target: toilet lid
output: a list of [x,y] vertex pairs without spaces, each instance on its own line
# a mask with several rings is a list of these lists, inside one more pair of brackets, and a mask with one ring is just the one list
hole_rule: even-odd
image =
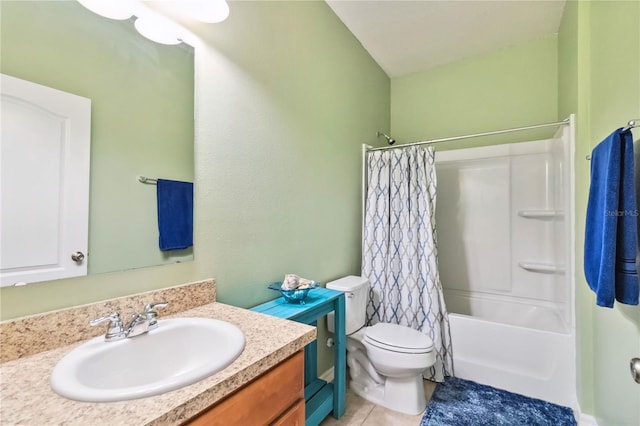
[[427,336],[418,331],[405,326],[386,323],[379,323],[367,328],[365,334],[365,339],[368,343],[381,348],[398,352],[417,353],[423,353],[433,350],[433,341]]

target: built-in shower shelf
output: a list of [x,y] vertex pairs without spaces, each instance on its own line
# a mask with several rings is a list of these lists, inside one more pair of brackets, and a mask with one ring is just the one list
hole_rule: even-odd
[[519,262],[518,265],[521,268],[531,272],[544,273],[564,273],[565,269],[564,265],[554,264],[549,263],[527,262]]
[[547,218],[564,217],[564,212],[560,210],[518,210],[518,215],[524,218],[542,219]]

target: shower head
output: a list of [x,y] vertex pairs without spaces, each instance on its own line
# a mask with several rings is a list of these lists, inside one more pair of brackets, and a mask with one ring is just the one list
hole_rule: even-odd
[[387,141],[389,145],[393,145],[395,143],[395,139],[394,139],[387,135],[383,133],[378,131],[377,133],[377,137],[383,136]]

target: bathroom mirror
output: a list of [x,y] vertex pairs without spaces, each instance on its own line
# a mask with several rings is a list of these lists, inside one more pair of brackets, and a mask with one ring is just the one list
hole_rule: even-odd
[[[158,241],[156,186],[139,182],[139,176],[192,182],[194,177],[194,50],[188,45],[165,46],[148,40],[136,33],[132,20],[116,21],[95,15],[74,1],[1,1],[0,6],[1,73],[91,99],[91,125],[89,218],[88,273],[93,274],[193,260],[193,249],[160,251]],[[38,193],[36,188],[24,188],[29,193]]]

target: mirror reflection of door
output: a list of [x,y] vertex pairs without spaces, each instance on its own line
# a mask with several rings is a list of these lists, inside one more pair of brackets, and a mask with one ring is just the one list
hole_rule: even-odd
[[87,270],[90,131],[91,103],[89,99],[5,75],[1,75],[2,105],[1,146],[1,231],[0,280],[2,286],[86,275]]

